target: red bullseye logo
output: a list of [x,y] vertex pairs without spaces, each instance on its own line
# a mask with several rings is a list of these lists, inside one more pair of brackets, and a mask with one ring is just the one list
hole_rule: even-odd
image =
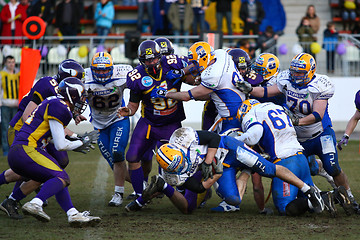
[[22,29],[25,36],[30,39],[33,40],[41,38],[44,34],[45,33],[46,25],[44,21],[39,17],[35,16],[33,16],[26,19],[23,24],[23,29]]

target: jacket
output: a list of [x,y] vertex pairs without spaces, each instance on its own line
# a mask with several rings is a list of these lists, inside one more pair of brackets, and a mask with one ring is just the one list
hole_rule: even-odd
[[[169,20],[173,26],[173,30],[181,30],[180,19],[178,7],[178,2],[171,4],[170,9],[169,7],[168,15],[167,15]],[[194,15],[193,12],[191,5],[186,2],[185,3],[185,9],[184,24],[183,29],[187,32],[190,28],[192,24]]]
[[[112,26],[112,22],[114,18],[115,14],[114,6],[112,2],[113,1],[108,1],[103,7],[101,3],[97,3],[94,18],[96,22],[96,26],[105,27],[110,29]],[[101,15],[103,14],[107,15],[105,17]],[[100,14],[99,13],[100,10],[102,14]]]

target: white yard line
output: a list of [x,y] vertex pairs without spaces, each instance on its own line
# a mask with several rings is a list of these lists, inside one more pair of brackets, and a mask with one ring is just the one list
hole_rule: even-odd
[[[100,157],[97,166],[96,176],[94,180],[93,188],[91,194],[90,207],[90,211],[93,209],[92,215],[103,217],[100,214],[104,212],[100,210],[104,205],[105,207],[106,190],[107,180],[109,175],[108,173],[108,169],[109,167],[107,162],[101,155]],[[98,231],[97,228],[88,228],[85,233],[84,239],[101,239],[101,231]]]

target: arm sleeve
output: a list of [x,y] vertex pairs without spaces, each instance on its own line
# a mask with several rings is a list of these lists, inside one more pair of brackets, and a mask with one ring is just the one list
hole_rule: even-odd
[[202,182],[199,181],[193,177],[191,177],[186,180],[186,181],[182,186],[187,189],[196,193],[202,193],[206,190],[203,185]]
[[141,95],[137,93],[132,90],[130,90],[130,97],[129,101],[132,102],[139,103],[141,100]]
[[220,135],[217,134],[212,132],[206,131],[197,131],[197,132],[199,139],[199,145],[207,145],[209,149],[210,148],[218,148],[220,143],[221,138]]
[[70,141],[66,139],[65,138],[65,134],[63,126],[61,123],[55,120],[49,120],[50,129],[54,142],[55,147],[58,151],[73,150],[79,147],[83,144],[80,140],[74,141]]
[[248,145],[252,146],[258,143],[261,138],[263,134],[263,129],[262,125],[258,124],[254,124],[256,125],[251,126],[245,133],[238,137],[235,138],[247,144]]

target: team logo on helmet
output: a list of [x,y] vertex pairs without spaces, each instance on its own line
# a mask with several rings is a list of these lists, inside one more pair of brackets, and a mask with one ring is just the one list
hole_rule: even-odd
[[201,58],[202,58],[206,56],[206,52],[204,48],[202,47],[204,46],[199,46],[196,48],[196,52],[200,59]]
[[145,58],[148,59],[155,58],[155,56],[153,52],[152,48],[149,48],[145,49]]

